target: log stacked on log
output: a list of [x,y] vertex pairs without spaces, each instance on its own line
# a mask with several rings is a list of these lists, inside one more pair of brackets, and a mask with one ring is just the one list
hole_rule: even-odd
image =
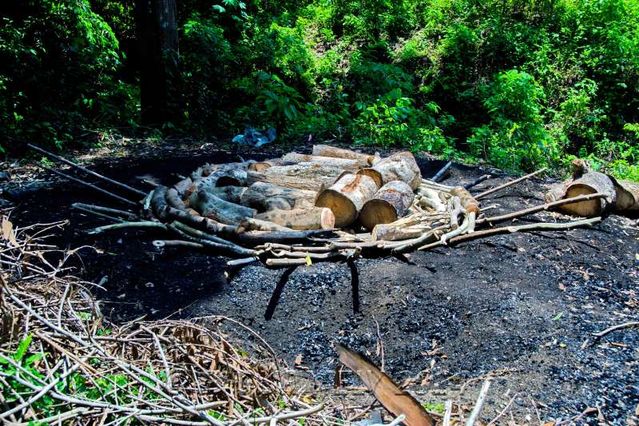
[[[551,209],[583,203],[598,212],[608,209],[624,212],[639,210],[638,185],[608,177],[609,181],[583,167],[577,167],[573,179],[553,189],[547,203],[492,217],[481,217],[478,200],[536,175],[539,171],[487,190],[475,196],[462,187],[453,187],[422,178],[414,158],[408,153],[398,153],[385,158],[322,145],[314,147],[312,156],[289,155],[286,159],[203,166],[171,187],[158,186],[141,201],[142,209],[136,212],[85,204],[73,204],[74,209],[116,222],[90,230],[93,235],[114,230],[136,229],[171,234],[172,240],[154,240],[154,247],[199,249],[240,258],[228,262],[229,266],[237,267],[257,262],[276,267],[307,265],[317,261],[351,261],[358,256],[400,255],[415,250],[426,250],[495,235],[538,230],[563,230],[592,225],[602,221],[601,217],[558,223],[509,224],[498,228],[494,225]],[[38,148],[39,152],[129,192],[139,194],[139,190],[96,173]],[[74,182],[96,189],[118,202],[134,205],[136,201],[75,178]],[[351,169],[353,163],[343,159],[356,161],[361,169]],[[360,232],[362,223],[370,232]],[[346,225],[349,229],[327,229]]]
[[639,185],[630,181],[617,180],[613,177],[600,172],[592,171],[584,160],[577,159],[572,162],[573,169],[572,178],[559,184],[552,186],[545,196],[546,202],[550,202],[591,194],[604,194],[602,198],[586,200],[562,205],[558,210],[566,214],[584,217],[594,217],[613,212],[623,214],[639,212]]

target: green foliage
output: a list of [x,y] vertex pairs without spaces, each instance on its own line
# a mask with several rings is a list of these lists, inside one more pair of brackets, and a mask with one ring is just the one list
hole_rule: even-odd
[[[204,135],[214,132],[233,132],[246,126],[277,126],[282,140],[336,137],[344,141],[427,150],[438,155],[482,159],[514,171],[558,165],[574,154],[604,163],[619,176],[635,176],[637,137],[628,125],[639,120],[639,0],[560,0],[543,2],[488,0],[480,3],[468,0],[327,0],[295,1],[185,0],[178,3],[180,50],[179,86],[185,126],[175,130]],[[61,145],[87,128],[135,126],[139,112],[133,3],[108,0],[27,1],[6,9],[0,29],[0,140],[5,149],[19,139],[33,139]]]
[[555,164],[562,149],[550,136],[543,125],[542,108],[543,90],[529,73],[513,70],[508,70],[497,75],[495,80],[487,90],[489,94],[483,102],[491,120],[488,124],[475,128],[468,142],[472,153],[500,167],[512,170],[528,170]]

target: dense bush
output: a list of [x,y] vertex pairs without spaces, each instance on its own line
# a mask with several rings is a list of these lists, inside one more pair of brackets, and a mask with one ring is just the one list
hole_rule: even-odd
[[[232,133],[247,125],[278,127],[281,141],[306,139],[311,136],[386,147],[399,146],[473,160],[485,160],[509,170],[529,170],[541,166],[559,166],[574,156],[586,157],[619,175],[637,178],[639,95],[639,0],[554,0],[539,2],[520,0],[455,0],[320,0],[294,1],[187,0],[179,2],[180,76],[185,118],[182,131],[193,134]],[[5,142],[18,138],[35,138],[58,143],[78,134],[78,129],[134,125],[137,120],[134,64],[132,1],[49,0],[29,3],[6,12],[0,34],[0,131]]]

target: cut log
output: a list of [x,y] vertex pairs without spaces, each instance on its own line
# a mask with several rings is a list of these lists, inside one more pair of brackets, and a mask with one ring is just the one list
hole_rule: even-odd
[[261,212],[275,209],[288,210],[295,208],[308,208],[313,207],[317,193],[313,191],[287,188],[269,183],[263,182],[256,182],[249,187],[241,196],[240,204],[254,208]]
[[265,182],[284,187],[316,191],[322,186],[326,187],[330,186],[343,171],[340,167],[330,166],[307,162],[293,165],[283,166],[273,166],[261,172],[248,172],[248,184],[250,185],[256,182]]
[[320,192],[316,200],[315,205],[319,207],[326,207],[332,210],[335,216],[335,226],[341,228],[350,225],[357,219],[358,213],[366,202],[373,197],[378,188],[374,180],[368,176],[362,175],[345,174],[329,188]]
[[409,152],[399,152],[381,160],[372,167],[360,170],[358,173],[371,177],[380,187],[389,182],[399,180],[408,184],[412,190],[416,190],[419,186],[421,182],[421,173],[413,155]]
[[357,160],[361,165],[366,167],[371,166],[378,162],[380,159],[379,155],[374,155],[358,153],[350,150],[334,147],[327,145],[313,145],[312,155],[316,156],[320,156],[347,159]]
[[267,160],[259,162],[254,162],[248,165],[248,171],[262,172],[271,167],[274,166],[291,165],[288,163],[281,159],[270,159],[272,160]]
[[340,167],[345,171],[355,171],[366,165],[367,168],[368,164],[356,159],[352,159],[332,157],[292,153],[288,153],[282,157],[282,161],[293,163],[303,163],[307,162],[330,166]]
[[226,201],[206,191],[198,191],[195,197],[191,197],[190,206],[198,211],[201,215],[218,221],[224,224],[239,224],[243,219],[255,217],[256,213],[254,209]]
[[280,210],[278,209],[259,214],[255,218],[274,223],[281,226],[295,230],[333,229],[335,226],[335,216],[329,208],[315,207],[307,209]]
[[615,187],[616,195],[616,199],[614,209],[617,213],[626,213],[639,212],[639,183],[622,180],[617,180],[611,177],[612,180]]
[[391,181],[386,184],[377,191],[373,197],[364,204],[359,215],[359,221],[366,229],[371,230],[378,224],[385,224],[393,222],[402,217],[406,214],[414,199],[414,194],[411,188],[407,183],[400,181]]
[[465,213],[469,213],[473,212],[479,214],[480,209],[479,206],[479,202],[472,196],[468,190],[463,187],[456,187],[451,190],[450,194],[459,198],[461,206],[464,210]]
[[553,187],[546,193],[545,198],[546,202],[551,202],[566,198],[570,198],[582,195],[598,193],[606,194],[604,198],[577,202],[563,205],[557,209],[566,214],[584,217],[592,217],[599,216],[609,210],[615,205],[616,199],[616,192],[614,183],[607,175],[597,172],[587,172],[577,179],[562,183]]
[[243,204],[241,201],[243,194],[247,191],[247,187],[237,186],[220,186],[212,189],[208,192],[226,201],[233,203],[239,204]]
[[292,231],[292,229],[279,225],[269,221],[253,218],[249,218],[242,220],[236,232],[240,233],[254,231],[266,231],[273,232]]

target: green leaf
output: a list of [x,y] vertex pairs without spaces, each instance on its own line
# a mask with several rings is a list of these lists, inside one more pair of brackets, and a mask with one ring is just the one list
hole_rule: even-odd
[[32,335],[28,334],[19,344],[17,349],[13,357],[15,361],[21,361],[22,359],[25,355],[31,343],[32,339]]

